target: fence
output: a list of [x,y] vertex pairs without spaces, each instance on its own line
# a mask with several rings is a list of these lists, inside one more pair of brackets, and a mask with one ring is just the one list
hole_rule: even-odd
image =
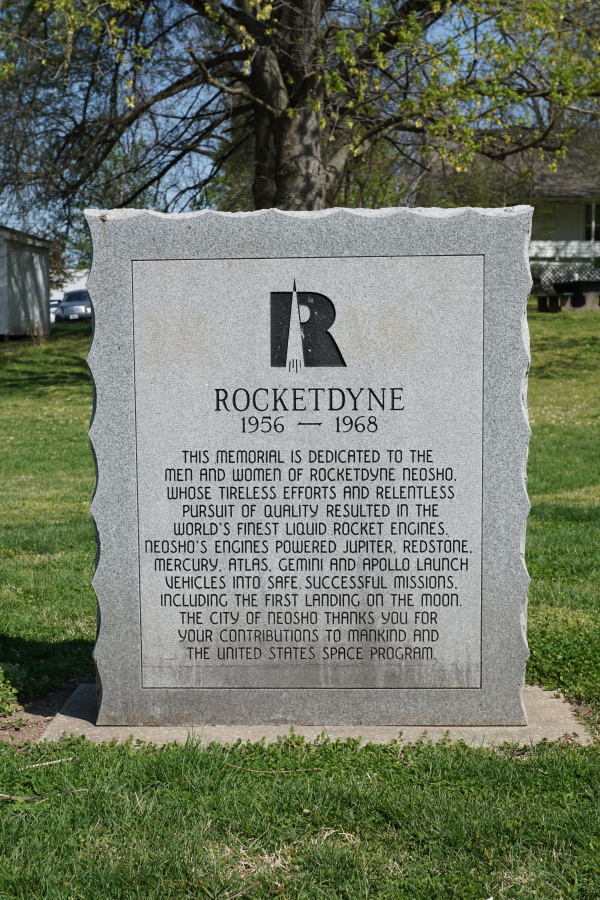
[[533,263],[530,268],[533,281],[533,291],[546,290],[553,290],[553,282],[580,280],[600,280],[600,262],[597,264],[589,262],[563,262]]

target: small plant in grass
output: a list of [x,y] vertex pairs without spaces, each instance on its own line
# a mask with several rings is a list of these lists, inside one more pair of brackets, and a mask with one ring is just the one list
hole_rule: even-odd
[[34,346],[40,346],[46,339],[46,335],[40,322],[36,321],[32,318],[27,322],[27,332]]
[[17,698],[17,689],[11,683],[5,670],[11,666],[0,665],[0,716],[7,716],[13,713],[18,707]]

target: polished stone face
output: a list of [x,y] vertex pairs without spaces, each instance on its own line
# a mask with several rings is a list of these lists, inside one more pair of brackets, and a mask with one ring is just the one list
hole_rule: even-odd
[[367,213],[160,216],[130,213],[90,214],[95,256],[90,284],[97,325],[90,361],[97,388],[97,411],[91,434],[100,466],[94,509],[102,551],[95,581],[102,616],[96,657],[102,686],[100,721],[128,724],[226,722],[442,724],[523,722],[522,683],[525,652],[522,615],[526,582],[521,556],[526,508],[523,481],[527,434],[522,398],[527,359],[522,322],[528,283],[525,255],[529,210],[447,212],[395,210]]
[[[143,687],[480,687],[481,670],[481,554],[483,347],[483,256],[466,256],[227,260],[137,261],[132,264]],[[309,323],[315,320],[325,358],[311,359]],[[321,302],[325,327],[319,331],[315,303]]]

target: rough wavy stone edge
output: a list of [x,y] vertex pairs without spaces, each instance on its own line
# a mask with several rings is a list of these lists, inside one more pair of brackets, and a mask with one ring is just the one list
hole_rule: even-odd
[[[525,529],[529,506],[526,490],[526,463],[530,432],[525,401],[529,354],[526,303],[531,281],[527,254],[532,208],[522,206],[497,209],[416,209],[352,210],[337,208],[316,212],[263,211],[251,213],[196,212],[170,215],[143,210],[85,211],[93,239],[94,257],[88,285],[94,309],[94,334],[88,360],[94,383],[94,400],[90,430],[97,479],[92,508],[99,546],[93,583],[98,601],[98,632],[94,655],[98,674],[99,724],[290,724],[489,725],[526,723],[522,692],[527,651],[526,632],[526,599],[529,580],[524,561]],[[483,686],[481,690],[425,689],[417,690],[261,690],[260,704],[253,690],[141,689],[140,666],[139,582],[135,509],[135,463],[131,440],[134,411],[131,318],[131,259],[365,255],[440,255],[484,253],[486,259],[484,330],[486,342],[484,443],[483,628]]]
[[301,218],[324,218],[339,213],[362,217],[385,217],[394,215],[401,211],[406,214],[438,218],[452,218],[468,213],[491,216],[522,214],[523,210],[532,210],[530,206],[511,206],[513,207],[495,208],[460,207],[456,208],[419,207],[393,207],[377,209],[334,207],[316,211],[305,211],[283,210],[276,208],[242,212],[217,211],[208,209],[184,213],[165,213],[153,210],[129,208],[106,210],[89,209],[84,211],[85,218],[98,217],[104,221],[130,219],[141,215],[173,220],[209,216],[240,218],[280,215]]

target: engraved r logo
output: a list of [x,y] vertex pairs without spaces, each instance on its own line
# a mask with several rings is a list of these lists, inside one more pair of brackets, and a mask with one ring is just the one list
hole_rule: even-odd
[[329,332],[336,318],[336,311],[333,302],[324,294],[309,292],[297,292],[295,280],[293,292],[271,292],[271,367],[284,367],[296,371],[303,365],[307,367],[347,367],[335,340]]

